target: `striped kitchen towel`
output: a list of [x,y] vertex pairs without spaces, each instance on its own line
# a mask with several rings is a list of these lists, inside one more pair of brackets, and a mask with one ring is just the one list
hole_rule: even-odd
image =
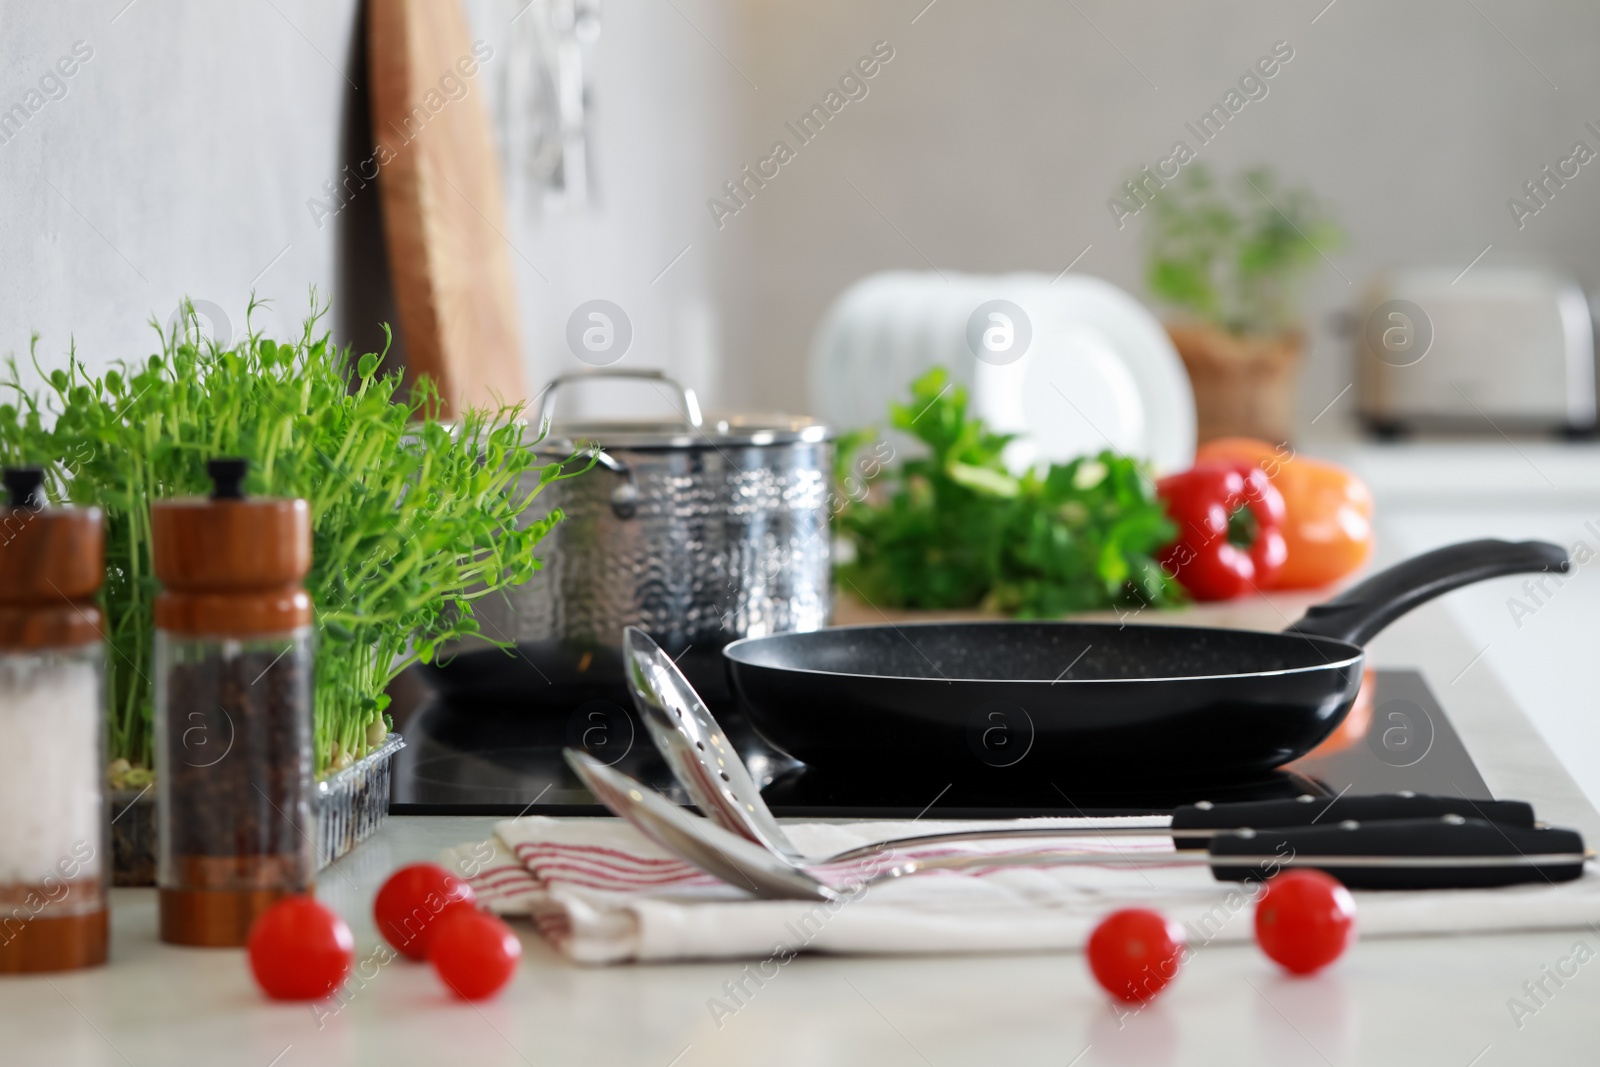
[[[526,817],[498,823],[491,839],[449,849],[442,862],[468,879],[485,905],[499,915],[529,915],[544,937],[567,957],[586,964],[716,958],[789,959],[801,951],[889,954],[1069,950],[1080,948],[1099,919],[1114,909],[1133,906],[1157,908],[1185,925],[1192,945],[1250,939],[1255,885],[1217,882],[1201,867],[1158,864],[1171,847],[1161,818],[1110,820],[1047,819],[1064,828],[1116,825],[1152,827],[1151,836],[1077,839],[1083,848],[1149,857],[1154,866],[978,867],[895,880],[826,904],[759,900],[700,871],[616,819]],[[1600,876],[1592,868],[1574,883],[1483,890],[1356,893],[1361,936],[1589,927],[1600,922]],[[809,854],[826,855],[871,842],[944,830],[1016,823],[895,822],[784,825],[794,843]],[[867,868],[936,854],[1002,855],[1039,845],[1034,841],[965,842],[885,851],[881,856],[821,873],[824,879],[844,886]]]

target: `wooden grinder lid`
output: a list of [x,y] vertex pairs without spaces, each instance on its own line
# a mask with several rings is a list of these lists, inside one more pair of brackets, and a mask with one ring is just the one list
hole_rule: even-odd
[[7,468],[2,477],[9,498],[0,508],[0,650],[28,650],[82,646],[101,641],[101,616],[94,599],[104,574],[102,513],[96,508],[48,508],[42,491],[43,471],[37,468]]
[[311,566],[311,528],[309,506],[305,499],[246,498],[241,488],[248,466],[244,459],[209,460],[208,469],[214,487],[211,497],[173,499],[151,505],[153,565],[164,588],[155,602],[155,625],[166,632],[195,636],[252,636],[281,633],[311,624],[312,604],[301,584]]

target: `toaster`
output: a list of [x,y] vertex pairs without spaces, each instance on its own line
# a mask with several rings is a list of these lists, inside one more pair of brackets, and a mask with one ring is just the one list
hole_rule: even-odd
[[1355,324],[1359,413],[1369,429],[1384,437],[1415,430],[1494,433],[1555,431],[1575,435],[1591,434],[1596,428],[1596,385],[1593,319],[1584,291],[1574,280],[1543,269],[1478,266],[1463,273],[1457,268],[1412,268],[1378,275],[1368,286]]

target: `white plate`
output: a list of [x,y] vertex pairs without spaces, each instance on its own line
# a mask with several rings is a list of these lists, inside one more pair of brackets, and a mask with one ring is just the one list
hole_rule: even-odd
[[[1163,327],[1138,301],[1106,281],[1072,274],[1053,283],[1042,273],[997,276],[888,272],[863,278],[837,299],[819,326],[811,350],[810,389],[813,412],[841,428],[886,424],[888,403],[906,401],[911,381],[936,363],[946,365],[956,382],[971,388],[973,410],[997,430],[1023,435],[1006,457],[1017,468],[1042,460],[1061,462],[1108,447],[1149,460],[1159,473],[1183,469],[1192,463],[1196,438],[1193,399],[1186,373]],[[1022,308],[1032,322],[1033,340],[1027,355],[1005,367],[979,361],[966,346],[966,323],[975,308],[990,299],[1008,299]]]
[[[978,363],[973,408],[993,429],[1022,435],[1006,452],[1007,465],[1019,471],[1045,461],[1059,462],[1109,449],[1118,453],[1145,456],[1147,444],[1146,405],[1137,383],[1102,332],[1084,323],[1069,323],[1037,334],[1026,356],[1004,367]],[[1023,304],[1038,327],[1043,317]]]
[[[1103,424],[1096,409],[1079,405],[1122,450],[1149,460],[1159,473],[1179,471],[1192,466],[1196,444],[1196,419],[1192,389],[1184,366],[1164,327],[1143,304],[1118,287],[1092,276],[1070,274],[1053,283],[1040,274],[1018,287],[1033,294],[1032,303],[1043,305],[1042,317],[1055,326],[1036,327],[1036,336],[1058,330],[1067,335],[1071,324],[1094,333],[1120,361],[1134,384],[1143,409],[1137,427],[1124,404],[1121,414],[1109,411]],[[1048,436],[1050,417],[1048,408],[1036,408],[1029,418],[1030,431]],[[1103,386],[1116,394],[1121,387],[1109,381]]]

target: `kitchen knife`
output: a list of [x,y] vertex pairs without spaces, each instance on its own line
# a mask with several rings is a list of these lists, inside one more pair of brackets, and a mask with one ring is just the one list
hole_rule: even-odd
[[1494,801],[1399,793],[1367,796],[1315,797],[1307,795],[1279,800],[1213,803],[1205,801],[1176,808],[1167,826],[1097,826],[1015,825],[998,829],[990,827],[907,836],[852,849],[828,858],[831,863],[873,854],[886,846],[907,847],[999,838],[1147,838],[1169,833],[1177,850],[1203,850],[1211,839],[1247,831],[1264,831],[1356,821],[1371,822],[1453,816],[1524,829],[1536,827],[1532,805],[1522,801]]
[[[1241,831],[1212,838],[1206,859],[1218,881],[1261,881],[1286,868],[1309,867],[1325,871],[1350,888],[1382,889],[1487,888],[1529,883],[1557,883],[1580,878],[1587,856],[1581,835],[1574,830],[1510,826],[1448,814],[1438,818],[1364,822],[1354,820],[1268,831]],[[1238,860],[1237,865],[1218,860]]]
[[1526,802],[1511,800],[1479,800],[1404,792],[1392,794],[1322,797],[1303,795],[1290,799],[1217,803],[1204,801],[1175,809],[1170,826],[1176,848],[1203,848],[1208,838],[1245,827],[1260,830],[1339,823],[1351,820],[1360,822],[1437,818],[1449,815],[1530,830],[1535,824],[1533,807]]

